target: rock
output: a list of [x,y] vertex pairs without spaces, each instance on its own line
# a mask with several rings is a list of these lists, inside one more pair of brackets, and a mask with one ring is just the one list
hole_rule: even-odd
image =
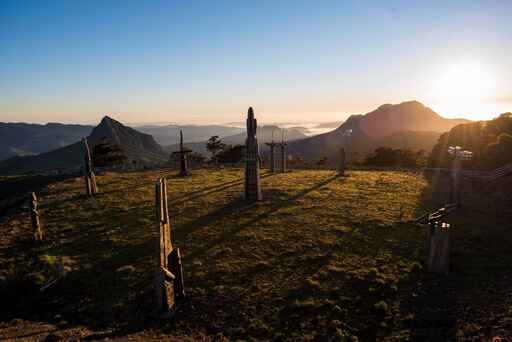
[[134,267],[131,265],[124,265],[126,266],[119,267],[116,271],[116,272],[121,273],[133,273],[135,271],[135,267]]

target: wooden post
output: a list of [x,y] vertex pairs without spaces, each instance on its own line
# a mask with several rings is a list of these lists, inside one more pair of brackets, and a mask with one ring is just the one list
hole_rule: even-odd
[[168,259],[170,268],[176,277],[174,281],[174,292],[176,301],[185,297],[185,292],[183,278],[183,272],[182,265],[181,256],[179,248],[174,248],[171,252]]
[[460,204],[460,188],[461,166],[461,160],[457,157],[453,160],[452,173],[452,181],[450,195],[450,203],[455,203],[458,207]]
[[440,273],[449,273],[450,253],[450,225],[446,223],[438,221],[438,222],[431,223],[429,228],[427,231],[427,241],[426,245],[427,255],[427,269],[429,272]]
[[459,146],[450,146],[447,153],[454,155],[454,158],[452,166],[452,180],[449,199],[449,202],[455,204],[458,208],[461,204],[460,187],[461,176],[462,164],[462,160],[468,160],[472,159],[472,152],[464,150]]
[[287,168],[286,161],[287,161],[286,154],[286,149],[287,143],[283,141],[283,142],[280,143],[281,155],[281,173],[285,173],[287,172]]
[[91,155],[89,146],[86,137],[83,140],[85,152],[84,159],[84,176],[86,188],[86,194],[91,196],[98,192],[95,175],[93,169]]
[[159,258],[154,284],[156,293],[156,307],[157,311],[165,313],[173,313],[176,308],[176,299],[180,299],[185,296],[181,258],[179,249],[173,249],[168,211],[167,190],[165,178],[160,178],[156,184],[156,215],[158,224],[159,238],[158,250]]
[[185,149],[183,141],[183,134],[181,129],[180,132],[180,150],[178,151],[173,152],[174,155],[178,155],[179,156],[180,164],[180,169],[179,176],[182,177],[189,176],[190,172],[188,171],[187,154],[192,152],[191,150]]
[[249,107],[246,121],[247,129],[247,136],[245,145],[246,149],[245,168],[245,181],[244,185],[245,199],[251,202],[258,201],[262,199],[261,185],[260,180],[260,165],[259,146],[256,135],[257,133],[257,121],[255,118],[253,108]]
[[38,207],[38,202],[36,194],[33,192],[31,193],[30,204],[30,214],[33,232],[33,241],[36,242],[40,242],[43,240],[44,236],[43,230],[41,226],[40,221]]
[[269,171],[272,173],[276,172],[275,171],[275,148],[278,144],[273,141],[273,140],[269,143],[267,143],[265,144],[269,146],[270,152],[269,151],[270,155],[269,158],[270,160]]
[[342,176],[341,177],[345,176],[346,162],[346,155],[345,150],[346,149],[342,148],[340,150],[340,158],[338,168],[338,176]]

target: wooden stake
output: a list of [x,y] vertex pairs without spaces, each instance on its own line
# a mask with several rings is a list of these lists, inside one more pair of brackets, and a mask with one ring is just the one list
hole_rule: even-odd
[[158,224],[159,238],[158,250],[159,260],[155,279],[155,283],[157,311],[165,313],[171,313],[175,311],[176,307],[176,299],[181,299],[185,297],[181,257],[179,249],[173,249],[171,235],[171,229],[169,219],[166,182],[165,178],[160,178],[156,184],[155,190],[156,208],[156,215]]
[[344,177],[343,176],[345,175],[346,163],[346,155],[345,150],[346,149],[342,148],[340,150],[340,158],[338,168],[338,176]]
[[40,222],[38,207],[38,202],[36,194],[33,192],[31,193],[30,210],[30,214],[33,232],[33,241],[36,242],[42,242],[44,237],[43,229],[42,228]]
[[440,273],[449,273],[450,253],[450,225],[446,223],[437,222],[430,225],[430,229],[427,230],[427,269],[429,272]]
[[84,163],[84,176],[86,187],[86,194],[91,196],[97,193],[98,191],[95,175],[93,169],[91,155],[89,146],[86,137],[83,140],[85,150]]

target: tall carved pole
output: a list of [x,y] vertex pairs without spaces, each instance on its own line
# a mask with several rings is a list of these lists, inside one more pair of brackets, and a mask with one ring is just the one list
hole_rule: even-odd
[[257,129],[257,121],[254,116],[253,108],[249,106],[247,121],[246,157],[245,174],[245,199],[249,201],[257,201],[262,199],[260,180],[259,155],[259,151],[258,142],[256,137]]
[[30,213],[31,221],[33,232],[33,241],[36,242],[40,242],[43,240],[44,236],[43,230],[41,226],[39,215],[38,204],[37,195],[33,192],[32,191],[30,198]]
[[266,143],[266,145],[268,145],[270,149],[270,163],[269,168],[271,173],[274,173],[275,171],[275,148],[277,145],[278,144],[274,142],[273,135],[274,132],[272,130],[272,139],[270,143]]
[[346,155],[345,150],[346,149],[342,148],[340,150],[340,158],[338,168],[338,175],[342,177],[345,175],[346,163]]
[[167,188],[165,178],[160,178],[156,184],[156,215],[158,224],[159,238],[158,252],[159,256],[159,261],[154,283],[156,294],[156,309],[164,315],[175,312],[177,300],[184,298],[185,296],[181,258],[179,249],[172,246],[171,229],[169,220],[167,196]]
[[450,257],[450,225],[443,220],[446,216],[456,211],[457,208],[455,204],[450,204],[432,213],[423,215],[414,222],[424,224],[428,224],[426,247],[426,264],[428,272],[443,273],[449,273]]
[[190,175],[190,173],[188,169],[187,156],[188,153],[192,152],[192,151],[185,149],[183,141],[183,133],[181,129],[180,132],[180,150],[175,152],[173,152],[173,154],[177,154],[179,155],[180,163],[180,171],[179,176],[183,176],[182,177]]
[[353,131],[352,129],[347,129],[342,133],[346,140],[345,142],[346,148],[346,157],[345,155],[346,165],[352,158],[352,149],[351,138]]
[[447,152],[454,156],[452,167],[452,176],[451,174],[452,182],[450,192],[449,202],[455,204],[456,206],[460,206],[461,197],[460,192],[460,186],[462,166],[462,160],[468,160],[472,159],[472,152],[463,150],[460,146],[450,146]]
[[285,130],[283,130],[282,133],[282,140],[280,144],[279,144],[281,152],[281,173],[283,173],[287,172],[287,168],[286,161],[287,163],[286,148],[287,144],[285,140]]
[[93,169],[91,155],[89,146],[86,137],[83,140],[85,152],[84,161],[84,176],[86,187],[86,191],[87,195],[93,195],[98,192],[95,175]]

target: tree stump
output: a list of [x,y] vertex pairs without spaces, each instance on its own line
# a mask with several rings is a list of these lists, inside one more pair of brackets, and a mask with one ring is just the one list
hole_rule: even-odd
[[440,273],[449,273],[450,255],[450,225],[443,222],[436,222],[431,224],[430,225],[430,229],[427,230],[427,240],[426,244],[427,258],[427,269],[429,272]]

